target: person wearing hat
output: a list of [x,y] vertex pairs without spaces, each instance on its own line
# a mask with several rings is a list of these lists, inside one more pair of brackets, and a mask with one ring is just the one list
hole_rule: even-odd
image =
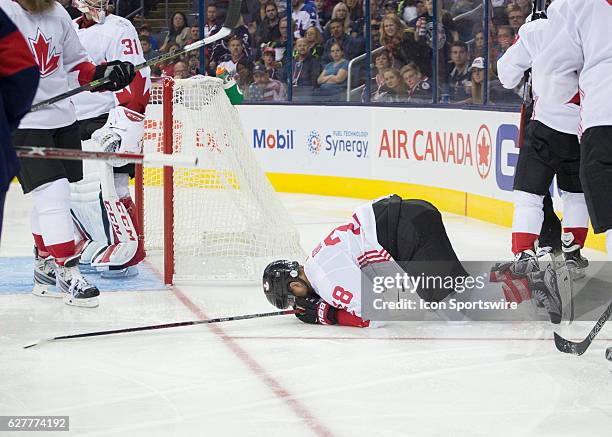
[[253,74],[254,82],[249,85],[249,90],[248,94],[251,101],[283,101],[287,99],[287,96],[285,87],[280,81],[270,78],[268,69],[262,64],[258,63],[253,70]]
[[467,103],[478,104],[483,104],[484,102],[483,94],[484,84],[484,57],[476,57],[472,63],[469,69],[471,76],[471,100]]
[[151,48],[154,52],[159,50],[159,46],[157,40],[153,37],[151,33],[151,29],[149,25],[145,23],[139,29],[139,36],[143,36],[146,37],[150,44]]
[[286,80],[286,72],[281,62],[276,62],[276,50],[271,47],[264,47],[263,50],[262,58],[264,66],[266,67],[269,73],[270,78],[283,82]]

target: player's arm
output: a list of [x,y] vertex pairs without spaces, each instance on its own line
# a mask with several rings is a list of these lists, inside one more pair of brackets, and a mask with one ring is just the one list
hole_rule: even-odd
[[79,40],[68,13],[64,10],[61,24],[64,28],[63,55],[63,62],[65,70],[70,73],[75,72],[78,76],[79,85],[85,85],[95,80],[105,78],[109,78],[109,82],[92,90],[93,91],[116,91],[122,89],[130,83],[135,74],[134,65],[126,62],[116,61],[115,60],[105,63],[96,66],[89,58],[86,51]]
[[545,35],[543,48],[534,61],[534,68],[538,68],[541,73],[534,77],[534,88],[538,90],[541,100],[556,104],[569,102],[578,93],[578,76],[584,62],[579,34],[578,27],[586,24],[579,22],[577,12],[582,2],[571,3],[565,0],[557,0],[551,4],[547,11],[548,17],[548,24]]
[[[105,125],[92,134],[92,138],[97,141],[101,149],[108,152],[125,152],[140,153],[142,145],[141,141],[144,134],[144,122],[146,107],[149,101],[151,84],[150,75],[150,68],[147,67],[136,72],[132,81],[128,86],[114,93],[116,105],[109,113],[109,117]],[[117,24],[117,37],[115,42],[107,46],[105,55],[107,59],[113,59],[134,65],[145,61],[139,39],[136,30],[131,24],[122,21]]]
[[353,314],[348,311],[334,307],[318,296],[296,297],[295,307],[304,311],[295,315],[303,322],[311,324],[332,325],[337,325],[360,327],[368,327],[371,322],[364,320],[358,316]]
[[523,25],[519,30],[518,37],[514,44],[509,48],[497,62],[498,77],[504,88],[508,89],[512,89],[519,85],[524,76],[525,72],[532,66],[532,56],[529,50],[528,43],[529,39],[533,37],[532,32],[529,28],[537,23],[533,22]]
[[3,61],[0,65],[0,97],[10,132],[16,129],[21,119],[29,110],[37,89],[40,74],[38,66],[23,36],[17,29],[14,24],[2,9],[0,9],[0,57]]

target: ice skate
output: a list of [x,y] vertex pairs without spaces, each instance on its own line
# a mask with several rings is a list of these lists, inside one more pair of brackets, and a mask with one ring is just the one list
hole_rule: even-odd
[[579,244],[574,243],[574,237],[572,233],[568,232],[563,234],[561,238],[563,252],[566,264],[573,280],[580,279],[585,276],[585,270],[589,264],[588,260],[581,255],[580,250],[581,248]]
[[558,324],[561,322],[563,307],[558,285],[556,271],[549,265],[545,270],[531,273],[527,276],[534,299],[538,303],[545,308],[549,315],[552,324]]
[[34,295],[44,297],[51,297],[58,298],[63,296],[56,286],[56,274],[55,270],[56,266],[54,259],[50,256],[44,258],[39,256],[36,246],[34,249],[34,284],[32,292]]
[[78,266],[79,258],[78,256],[68,259],[62,266],[58,265],[56,270],[57,278],[57,288],[62,291],[64,303],[71,305],[83,307],[97,307],[99,303],[98,301],[99,291],[95,286],[88,283],[86,279],[82,276]]

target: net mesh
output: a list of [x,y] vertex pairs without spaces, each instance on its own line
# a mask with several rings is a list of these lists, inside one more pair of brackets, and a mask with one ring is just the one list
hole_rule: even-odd
[[[173,96],[173,153],[199,156],[199,168],[174,168],[174,218],[175,280],[258,280],[266,264],[274,259],[286,258],[303,260],[304,254],[299,244],[299,235],[289,216],[259,165],[245,138],[237,110],[231,105],[223,89],[221,80],[213,78],[175,80]],[[163,172],[161,168],[144,167],[144,226],[146,247],[149,252],[161,250],[163,245]],[[148,108],[145,124],[144,152],[163,152],[162,89],[157,83],[152,89],[151,103]]]

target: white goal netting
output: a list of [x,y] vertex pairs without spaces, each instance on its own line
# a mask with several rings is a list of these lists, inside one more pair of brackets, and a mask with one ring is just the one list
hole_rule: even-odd
[[[223,89],[221,80],[213,78],[175,80],[172,101],[173,153],[199,156],[199,168],[174,168],[174,223],[172,229],[163,229],[163,172],[161,168],[145,167],[143,180],[144,192],[144,227],[146,247],[150,253],[163,248],[164,231],[174,233],[174,278],[178,280],[258,280],[265,265],[273,259],[286,258],[304,260],[304,254],[299,244],[298,232],[276,193],[258,164],[245,138],[237,110],[230,103]],[[154,86],[145,124],[144,153],[163,151],[162,87]]]

